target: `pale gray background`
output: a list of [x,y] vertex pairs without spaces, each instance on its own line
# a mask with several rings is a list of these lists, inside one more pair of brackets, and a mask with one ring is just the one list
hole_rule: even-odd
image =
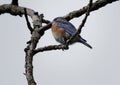
[[[79,43],[77,44],[72,45],[69,50],[65,51],[57,50],[59,51],[53,51],[40,53],[34,57],[34,73],[35,79],[38,84],[39,85],[120,85],[120,1],[113,3],[102,8],[97,11],[91,13],[84,28],[83,27],[82,34],[81,34],[88,42],[90,44],[94,47],[93,48],[92,50]],[[0,85],[25,85],[27,84],[25,76],[23,75],[24,71],[24,64],[25,56],[24,49],[26,46],[26,41],[30,40],[30,35],[28,30],[26,24],[24,17],[18,17],[12,16],[8,14],[3,14],[5,15],[0,15],[0,70]],[[76,9],[76,10],[87,4],[89,0],[18,0],[20,1],[20,5],[23,6],[34,9],[40,13],[44,13],[45,18],[51,20],[56,17],[65,15],[71,11]],[[58,44],[54,39],[52,35],[50,30],[48,30],[42,38],[38,46],[38,47],[41,46]],[[71,22],[77,27],[79,26],[83,17],[81,17],[77,19],[73,19]],[[0,0],[0,5],[3,4],[8,3],[12,0]]]

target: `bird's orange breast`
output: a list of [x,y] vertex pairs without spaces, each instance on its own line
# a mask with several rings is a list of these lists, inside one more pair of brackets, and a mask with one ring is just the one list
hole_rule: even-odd
[[56,23],[53,23],[52,26],[52,32],[54,36],[61,36],[61,37],[65,35],[65,30],[62,28],[58,27]]

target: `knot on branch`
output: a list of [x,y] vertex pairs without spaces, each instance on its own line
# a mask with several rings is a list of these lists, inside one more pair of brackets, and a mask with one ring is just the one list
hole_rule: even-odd
[[19,5],[18,0],[12,0],[11,4],[14,5],[18,6]]

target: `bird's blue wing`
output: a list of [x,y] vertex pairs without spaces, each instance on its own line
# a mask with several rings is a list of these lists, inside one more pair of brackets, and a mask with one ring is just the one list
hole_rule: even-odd
[[[65,21],[66,22],[60,21],[58,21],[57,24],[60,28],[62,28],[68,33],[71,35],[75,33],[76,30],[74,26],[69,22]],[[80,41],[86,42],[88,42],[84,39],[79,35],[76,37],[80,39]]]
[[74,33],[75,33],[76,30],[74,26],[69,22],[65,21],[66,22],[61,21],[57,21],[57,23],[58,27],[62,28],[68,33],[71,35]]

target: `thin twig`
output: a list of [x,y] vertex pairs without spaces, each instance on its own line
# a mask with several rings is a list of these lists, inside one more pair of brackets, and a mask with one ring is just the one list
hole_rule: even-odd
[[92,6],[92,0],[89,1],[89,6],[85,16],[83,20],[82,21],[82,22],[79,27],[77,31],[73,34],[67,42],[66,45],[70,45],[69,44],[77,35],[81,33],[81,30],[85,24],[88,16],[89,16],[90,10]]
[[43,23],[49,24],[51,21],[43,19],[42,22]]
[[30,23],[28,19],[27,12],[26,8],[24,8],[25,13],[24,14],[27,24],[27,26],[31,33],[32,35],[33,29],[34,28],[32,28]]
[[63,50],[67,50],[69,48],[65,46],[67,45],[50,45],[48,46],[47,46],[35,49],[33,53],[34,54],[38,53],[39,52],[47,51],[54,50],[58,50],[62,49]]

